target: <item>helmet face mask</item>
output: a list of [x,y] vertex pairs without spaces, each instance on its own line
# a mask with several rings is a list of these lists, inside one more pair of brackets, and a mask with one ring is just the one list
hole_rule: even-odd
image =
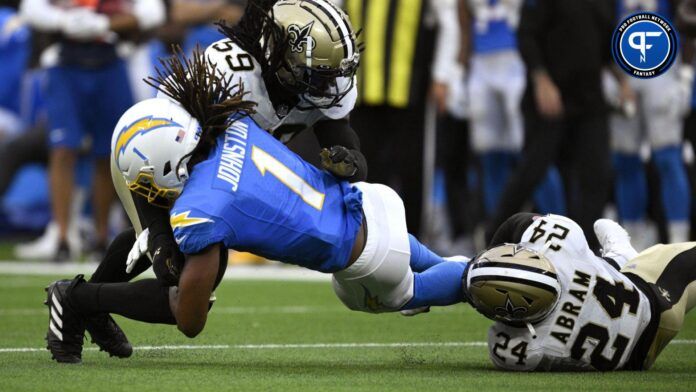
[[126,111],[121,117],[115,128],[112,138],[112,158],[118,170],[123,176],[130,190],[146,198],[149,203],[162,207],[169,208],[180,194],[188,177],[187,163],[200,138],[201,128],[197,120],[176,102],[163,98],[154,98],[139,102]]
[[169,188],[165,188],[158,186],[153,175],[154,169],[153,167],[143,167],[140,171],[134,181],[127,183],[130,190],[135,193],[146,198],[149,203],[158,207],[165,208],[170,208],[181,193],[181,189]]
[[541,321],[553,311],[559,300],[561,288],[555,269],[548,259],[535,251],[516,244],[506,244],[486,250],[471,262],[464,279],[465,291],[469,301],[475,309],[490,319],[517,326]]

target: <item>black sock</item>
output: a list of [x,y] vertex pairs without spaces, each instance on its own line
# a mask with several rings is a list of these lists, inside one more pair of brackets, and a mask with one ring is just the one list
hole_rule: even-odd
[[115,313],[134,320],[150,323],[176,324],[176,320],[170,309],[169,298],[169,288],[164,286],[155,279],[144,279],[133,282],[111,283],[81,283],[74,287],[70,293],[71,303],[80,311],[87,314],[102,313]]
[[119,234],[112,242],[109,246],[102,261],[88,282],[95,283],[128,282],[149,268],[150,264],[149,259],[145,256],[138,260],[134,268],[130,273],[126,273],[126,258],[136,240],[135,232],[133,228],[129,228]]

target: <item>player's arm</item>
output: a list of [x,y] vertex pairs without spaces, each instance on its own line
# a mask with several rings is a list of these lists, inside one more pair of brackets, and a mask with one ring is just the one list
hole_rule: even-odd
[[144,197],[131,193],[140,223],[141,227],[148,230],[146,241],[146,247],[152,262],[154,272],[158,280],[165,286],[172,286],[177,285],[179,279],[179,275],[184,263],[184,255],[179,249],[174,239],[174,236],[169,221],[170,219],[168,210],[148,203]]
[[171,21],[184,26],[189,26],[217,21],[222,19],[229,25],[235,24],[241,16],[244,10],[242,6],[238,4],[230,3],[224,0],[216,0],[204,2],[197,2],[185,0],[174,0],[171,6]]
[[517,33],[519,50],[533,84],[537,109],[542,116],[548,118],[556,118],[563,113],[563,104],[559,90],[548,71],[542,48],[542,43],[548,33],[548,25],[551,21],[553,0],[538,0],[525,2],[522,7],[519,28]]
[[179,282],[178,290],[172,289],[170,296],[170,305],[177,322],[178,329],[188,337],[192,338],[198,335],[203,329],[207,320],[210,296],[214,288],[218,273],[219,257],[221,250],[219,243],[208,247],[198,254],[186,256],[186,261]]
[[683,34],[691,38],[696,37],[696,0],[680,0],[675,8],[676,22],[678,31]]
[[135,0],[133,3],[132,13],[126,13],[113,15],[109,17],[109,30],[119,34],[150,30],[165,24],[167,11],[164,0]]
[[533,224],[534,218],[539,216],[538,214],[528,213],[517,213],[506,220],[496,231],[489,244],[490,247],[506,243],[520,243],[523,234],[527,229],[527,228]]
[[471,55],[472,43],[472,35],[471,33],[472,29],[473,17],[470,9],[468,5],[468,0],[459,0],[458,9],[458,16],[460,28],[459,30],[460,34],[460,44],[458,58],[459,63],[464,67],[468,67]]
[[524,2],[521,12],[520,23],[517,34],[518,40],[519,51],[529,71],[533,75],[547,71],[542,49],[542,43],[547,30],[547,26],[551,18],[551,14],[552,0],[538,0],[533,2]]
[[317,122],[314,126],[314,132],[322,149],[321,158],[323,168],[327,170],[336,176],[351,182],[364,181],[367,177],[367,162],[360,150],[360,142],[357,134],[350,124],[347,117],[342,119],[328,119]]
[[457,61],[460,47],[460,40],[459,21],[457,15],[457,0],[435,0],[433,4],[438,25],[438,29],[435,53],[432,66],[430,94],[436,105],[438,111],[441,115],[447,111],[447,102],[450,95],[449,88],[451,82],[457,82],[461,79],[463,72]]

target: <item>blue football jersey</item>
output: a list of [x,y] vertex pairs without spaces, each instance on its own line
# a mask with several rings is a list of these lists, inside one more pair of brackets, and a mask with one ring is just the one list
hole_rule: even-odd
[[472,27],[473,47],[474,53],[488,53],[497,51],[514,49],[517,47],[516,34],[516,25],[519,18],[520,6],[519,2],[514,1],[496,0],[470,0],[470,6],[472,17]]
[[184,254],[194,254],[215,243],[223,243],[227,248],[250,252],[271,259],[294,264],[324,272],[338,271],[346,266],[362,220],[362,194],[358,189],[307,163],[247,117],[233,123],[219,139],[206,160],[195,165],[181,195],[176,201],[171,211],[170,220],[176,241]]
[[666,18],[670,19],[673,14],[672,6],[669,0],[619,0],[617,3],[618,10],[617,14],[621,20],[622,19],[632,14],[643,11],[656,13]]

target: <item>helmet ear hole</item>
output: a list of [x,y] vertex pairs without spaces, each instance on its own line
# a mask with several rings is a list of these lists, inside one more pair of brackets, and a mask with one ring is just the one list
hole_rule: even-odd
[[522,296],[522,297],[525,301],[530,307],[534,302],[534,300],[526,296]]
[[166,176],[172,171],[171,166],[171,161],[167,161],[164,165],[163,170],[163,176]]

